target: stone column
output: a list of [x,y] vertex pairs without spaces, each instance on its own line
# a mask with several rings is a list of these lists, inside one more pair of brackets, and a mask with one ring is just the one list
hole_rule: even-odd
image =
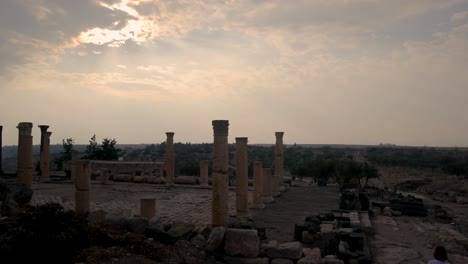
[[271,188],[271,179],[272,177],[270,168],[263,168],[263,192],[263,202],[265,203],[269,203],[274,201],[274,198],[272,197]]
[[200,182],[201,186],[206,187],[208,187],[208,173],[209,161],[207,160],[201,160],[200,163]]
[[74,182],[75,180],[76,171],[75,173],[74,171],[75,167],[76,169],[76,164],[80,159],[80,152],[75,150],[72,150],[71,155],[71,159],[70,163],[71,169],[71,181]]
[[274,180],[276,184],[274,184],[273,193],[279,195],[280,186],[282,185],[283,181],[283,169],[284,165],[283,152],[283,138],[284,132],[275,132],[276,139],[275,150],[275,170],[274,174],[275,180]]
[[229,209],[228,204],[228,142],[228,136],[229,120],[213,120],[212,122],[214,133],[214,148],[213,165],[212,188],[212,226],[228,226],[228,213]]
[[103,184],[107,184],[108,173],[108,169],[106,168],[102,168],[101,170],[100,179],[100,183]]
[[254,175],[253,182],[253,186],[254,190],[253,195],[253,202],[251,208],[256,209],[261,209],[265,207],[264,203],[263,202],[263,173],[262,162],[258,161],[254,161],[254,166],[253,171]]
[[247,147],[248,137],[237,137],[236,140],[236,209],[238,217],[249,218],[250,216],[248,210],[248,152]]
[[166,144],[166,157],[165,161],[166,165],[166,185],[173,185],[174,183],[174,176],[175,178],[174,172],[175,168],[174,167],[174,141],[173,136],[174,138],[174,132],[167,132],[166,135],[167,135]]
[[33,176],[33,137],[31,136],[32,128],[33,124],[28,122],[23,122],[18,124],[17,128],[19,129],[18,152],[18,160],[17,181],[18,183],[25,184],[28,188],[32,188]]
[[[42,175],[43,167],[43,153],[45,145],[45,139],[47,131],[47,129],[50,127],[47,125],[40,125],[37,127],[39,127],[41,131],[40,146],[40,161],[39,166],[40,164],[41,175]],[[42,179],[42,177],[41,176],[41,181]]]
[[89,213],[90,209],[90,200],[91,164],[90,160],[81,160],[73,162],[72,175],[74,172],[75,186],[76,190],[75,191],[75,212],[78,214],[85,214]]
[[140,213],[141,217],[148,218],[146,219],[151,220],[155,215],[156,211],[156,207],[155,198],[143,198],[141,199],[140,200]]
[[4,174],[3,173],[2,160],[3,160],[2,157],[2,136],[3,126],[0,126],[0,175]]
[[41,129],[41,138],[40,157],[41,181],[46,182],[50,180],[50,137],[52,133],[53,132],[43,132],[43,129],[40,125]]

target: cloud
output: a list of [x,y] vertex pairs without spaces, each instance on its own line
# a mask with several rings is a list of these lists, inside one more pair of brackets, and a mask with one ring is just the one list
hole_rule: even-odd
[[462,12],[458,12],[454,14],[450,17],[450,19],[452,23],[456,23],[464,20],[468,17],[468,11],[464,11]]

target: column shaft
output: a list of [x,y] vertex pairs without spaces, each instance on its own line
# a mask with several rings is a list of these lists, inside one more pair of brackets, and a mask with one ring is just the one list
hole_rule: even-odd
[[264,181],[263,188],[263,199],[264,203],[268,203],[274,201],[271,190],[271,179],[272,177],[270,168],[263,168],[263,177]]
[[254,161],[254,165],[253,174],[254,172],[253,186],[254,190],[253,195],[253,202],[251,208],[258,209],[264,208],[265,206],[263,202],[263,173],[262,162],[258,161]]
[[174,157],[174,141],[173,136],[174,138],[174,133],[172,132],[167,132],[166,135],[167,135],[166,144],[166,160],[165,158],[166,166],[166,184],[169,185],[173,185],[174,183],[174,179],[175,175],[174,170],[175,172]]
[[33,123],[23,122],[18,124],[17,128],[19,129],[18,152],[18,161],[17,182],[24,184],[29,188],[33,187],[32,186],[33,176],[33,138],[31,135]]
[[241,138],[236,138],[236,209],[238,216],[248,216],[248,153],[247,146],[248,140],[245,136]]
[[213,165],[212,188],[212,226],[228,226],[228,148],[228,134],[229,120],[213,120],[212,122],[214,133],[214,148]]
[[201,160],[200,163],[200,185],[203,186],[207,187],[208,185],[208,171],[209,161],[207,160]]

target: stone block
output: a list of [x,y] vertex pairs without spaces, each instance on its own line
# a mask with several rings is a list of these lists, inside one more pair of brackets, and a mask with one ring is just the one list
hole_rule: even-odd
[[130,218],[127,218],[127,222],[126,225],[129,231],[139,234],[143,234],[145,231],[149,226],[149,224],[148,219],[141,217],[134,217]]
[[302,243],[313,243],[321,238],[321,237],[320,233],[315,233],[307,231],[303,231],[302,234]]
[[198,179],[197,177],[187,176],[177,176],[174,181],[176,184],[180,184],[193,185],[198,184]]
[[233,256],[249,257],[253,258],[258,256],[259,252],[259,239],[258,235],[257,230],[241,229],[228,229],[225,233],[224,243],[225,243],[224,249],[226,254]]
[[258,258],[250,258],[232,257],[228,256],[223,259],[225,261],[222,263],[235,264],[269,264],[270,262],[269,258],[264,257]]
[[214,251],[220,248],[221,248],[222,245],[224,241],[225,231],[226,233],[226,228],[222,226],[221,227],[217,227],[213,229],[207,241],[207,244],[206,249],[209,251]]
[[141,199],[140,200],[140,214],[143,218],[144,217],[149,220],[153,218],[155,216],[156,210],[156,202],[154,198],[143,198]]
[[293,261],[288,259],[284,259],[276,258],[277,259],[273,259],[271,262],[271,264],[294,264],[294,262]]
[[204,236],[207,241],[213,229],[211,226],[204,226],[199,229],[198,233]]
[[267,256],[271,258],[282,258],[296,260],[300,259],[302,256],[302,245],[300,242],[294,241],[296,242],[290,242],[279,244],[275,247],[270,248],[267,252]]
[[75,212],[78,214],[87,214],[90,210],[90,194],[89,190],[75,190]]
[[147,182],[149,177],[147,176],[133,176],[133,182],[138,183],[145,183]]
[[117,175],[113,176],[113,181],[116,182],[128,182],[132,181],[133,176],[131,175]]
[[205,247],[205,246],[207,242],[204,236],[200,234],[198,234],[190,240],[191,244],[197,247],[201,248]]
[[260,244],[260,250],[259,255],[262,256],[266,256],[267,254],[267,252],[270,248],[278,246],[278,242],[275,240],[271,240],[267,242],[265,242]]

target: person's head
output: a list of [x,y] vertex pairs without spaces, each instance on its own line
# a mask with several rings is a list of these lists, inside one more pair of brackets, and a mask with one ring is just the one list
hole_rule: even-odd
[[443,261],[447,261],[448,257],[447,258],[447,253],[444,247],[442,246],[436,246],[434,250],[433,255],[436,260]]

